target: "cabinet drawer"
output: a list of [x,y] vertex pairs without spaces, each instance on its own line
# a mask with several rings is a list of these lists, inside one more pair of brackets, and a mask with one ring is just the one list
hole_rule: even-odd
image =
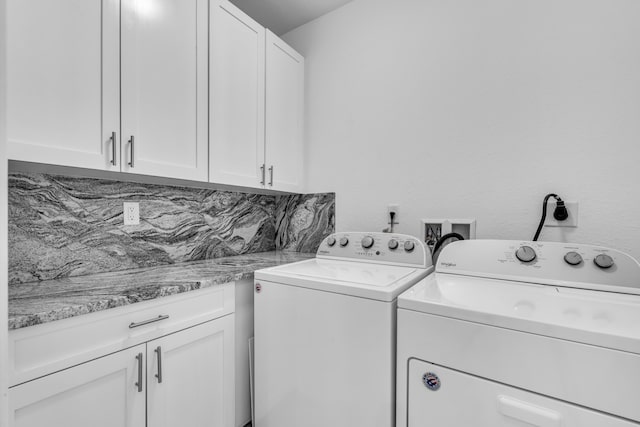
[[227,284],[135,304],[48,323],[9,331],[9,357],[10,387],[87,361],[117,351],[226,315],[234,311],[234,282]]

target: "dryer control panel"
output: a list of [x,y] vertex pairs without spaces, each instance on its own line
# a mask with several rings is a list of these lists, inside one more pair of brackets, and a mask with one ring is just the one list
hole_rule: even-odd
[[609,248],[590,245],[553,242],[493,240],[469,240],[455,242],[447,245],[438,258],[436,272],[502,279],[524,282],[627,293],[640,294],[640,264],[628,254]]
[[321,258],[354,260],[395,265],[412,266],[423,268],[428,268],[432,265],[430,252],[424,243],[417,238],[408,235],[393,233],[367,232],[342,232],[332,234],[324,239],[318,248],[317,257]]

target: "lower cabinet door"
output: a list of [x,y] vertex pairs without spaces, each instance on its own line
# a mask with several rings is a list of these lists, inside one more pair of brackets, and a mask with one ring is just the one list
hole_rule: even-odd
[[233,427],[235,415],[234,404],[235,400],[234,377],[234,315],[231,314],[147,343],[147,427],[173,427],[178,426],[201,427]]
[[[9,389],[10,425],[16,427],[64,426],[69,427],[136,427],[145,425],[144,353],[146,346],[140,345],[135,347],[93,360],[53,374],[13,387]],[[142,387],[138,388],[137,382],[141,381]]]

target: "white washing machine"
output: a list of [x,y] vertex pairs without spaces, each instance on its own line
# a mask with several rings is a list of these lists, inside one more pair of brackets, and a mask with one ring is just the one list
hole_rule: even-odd
[[473,240],[452,243],[445,248],[438,259],[435,273],[398,297],[397,426],[497,427],[508,426],[616,427],[640,425],[640,264],[622,252],[595,246],[540,242]]
[[322,242],[314,259],[256,271],[254,303],[255,349],[255,427],[393,427],[395,420],[395,360],[397,296],[431,272],[433,268],[428,250],[422,242],[410,235],[353,232],[332,234]]

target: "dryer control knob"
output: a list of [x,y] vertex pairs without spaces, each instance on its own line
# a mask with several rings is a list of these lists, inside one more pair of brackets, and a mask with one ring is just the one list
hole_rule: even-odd
[[599,268],[603,269],[607,269],[613,266],[614,265],[614,261],[612,257],[606,254],[599,254],[594,258],[594,262]]
[[373,238],[369,236],[366,236],[362,239],[361,244],[364,249],[368,249],[372,247],[374,243],[374,239]]
[[533,248],[529,246],[522,246],[516,250],[515,254],[518,259],[522,262],[527,263],[534,261],[536,258],[536,254]]
[[392,250],[393,250],[397,249],[399,245],[397,240],[393,239],[390,239],[388,243],[388,248]]
[[404,250],[408,252],[412,252],[415,248],[415,244],[413,241],[409,240],[408,240],[404,242]]
[[342,237],[339,242],[340,246],[343,247],[347,246],[349,242],[349,241],[347,237]]
[[327,238],[327,244],[329,247],[333,247],[335,245],[336,241],[335,237],[331,236]]
[[564,259],[567,264],[574,266],[581,264],[583,260],[581,255],[574,251],[570,251],[572,252],[569,252],[564,255]]

